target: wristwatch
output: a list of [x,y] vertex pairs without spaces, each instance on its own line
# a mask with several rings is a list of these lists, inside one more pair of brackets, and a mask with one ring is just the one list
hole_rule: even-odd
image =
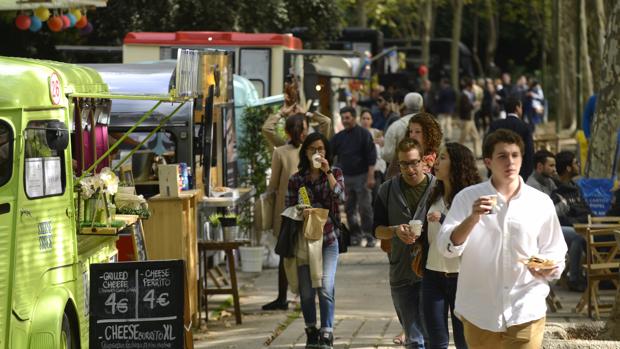
[[333,173],[331,169],[331,168],[327,170],[326,173],[327,174],[332,174]]

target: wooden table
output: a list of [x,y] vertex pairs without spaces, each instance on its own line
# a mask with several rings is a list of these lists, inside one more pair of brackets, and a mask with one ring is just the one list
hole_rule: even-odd
[[[199,291],[199,305],[202,299],[204,300],[205,320],[208,321],[208,296],[216,294],[232,294],[235,311],[236,324],[241,324],[242,322],[236,273],[235,259],[233,251],[244,245],[249,244],[250,240],[238,240],[234,241],[198,241],[199,258],[201,262],[198,285]],[[209,251],[224,251],[228,262],[228,277],[223,273],[219,266],[215,266],[211,269],[208,268],[208,263]],[[209,287],[208,278],[213,282],[214,288]]]

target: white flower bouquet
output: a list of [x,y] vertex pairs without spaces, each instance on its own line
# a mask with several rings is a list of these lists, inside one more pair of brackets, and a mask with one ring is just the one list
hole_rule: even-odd
[[119,179],[116,175],[110,168],[106,167],[100,173],[81,179],[79,183],[80,195],[84,202],[84,219],[93,223],[109,223],[114,220],[115,208],[112,202],[112,196],[118,192]]

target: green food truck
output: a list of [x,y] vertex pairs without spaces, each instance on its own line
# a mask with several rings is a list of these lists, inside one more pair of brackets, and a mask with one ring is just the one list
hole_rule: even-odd
[[[89,267],[91,263],[114,262],[116,258],[115,235],[81,234],[78,193],[74,189],[78,177],[93,170],[118,144],[113,145],[105,154],[95,154],[90,163],[84,163],[83,147],[86,142],[77,130],[87,130],[89,121],[105,117],[105,106],[114,98],[136,99],[136,96],[111,96],[108,87],[95,70],[83,66],[21,58],[0,57],[0,171],[0,291],[0,348],[88,348],[89,280]],[[162,96],[154,108],[164,101],[180,101],[169,96]]]

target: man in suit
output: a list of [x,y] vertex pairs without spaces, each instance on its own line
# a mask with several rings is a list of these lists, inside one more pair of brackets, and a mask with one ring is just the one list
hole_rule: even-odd
[[533,171],[534,163],[533,161],[534,149],[533,137],[532,132],[526,123],[522,119],[522,105],[520,100],[514,97],[510,97],[505,100],[505,108],[507,115],[505,119],[498,119],[493,121],[490,125],[488,134],[498,129],[507,129],[515,132],[523,139],[524,147],[523,161],[519,175],[525,180],[527,180]]

